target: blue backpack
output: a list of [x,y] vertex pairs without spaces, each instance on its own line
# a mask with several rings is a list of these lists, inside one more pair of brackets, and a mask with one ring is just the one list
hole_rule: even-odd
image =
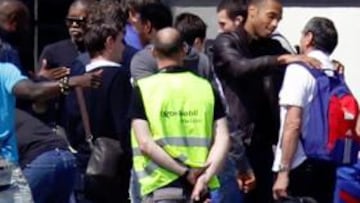
[[359,203],[360,201],[360,158],[357,163],[353,165],[340,167],[337,170],[337,177],[335,190],[334,197],[334,203]]
[[325,72],[326,70],[320,70],[311,68],[307,68],[308,70],[316,80],[316,84],[314,97],[310,104],[309,111],[310,115],[307,130],[301,138],[305,153],[310,158],[330,161],[340,165],[356,163],[360,146],[358,137],[355,132],[355,127],[359,112],[358,104],[355,98],[346,84],[343,75],[332,70],[335,74],[332,76],[328,76]]

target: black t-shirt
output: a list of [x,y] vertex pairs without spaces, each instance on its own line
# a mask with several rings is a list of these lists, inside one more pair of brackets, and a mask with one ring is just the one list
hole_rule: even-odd
[[[141,94],[140,90],[138,86],[137,85],[134,89],[132,96],[131,104],[129,114],[131,119],[140,119],[147,120],[146,114]],[[213,90],[214,94],[215,101],[214,106],[214,121],[215,121],[223,117],[225,117],[225,113],[224,108],[222,104],[221,99],[217,92]],[[165,69],[164,70],[168,73],[175,73],[188,71],[189,70],[184,68],[178,67],[169,67]]]
[[16,112],[16,132],[18,143],[19,154],[19,158],[20,166],[23,167],[32,161],[38,156],[44,152],[53,150],[57,148],[60,149],[67,150],[68,146],[67,142],[64,137],[57,134],[47,125],[31,115],[24,111],[17,109]]

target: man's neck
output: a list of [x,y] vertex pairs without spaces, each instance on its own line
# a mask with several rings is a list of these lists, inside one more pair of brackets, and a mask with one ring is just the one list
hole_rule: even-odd
[[160,70],[170,66],[181,66],[181,65],[178,61],[169,59],[158,59],[157,61],[158,67]]
[[75,40],[76,39],[71,39],[72,42],[75,46],[78,52],[83,53],[81,52],[85,52],[85,46],[83,41]]
[[302,52],[302,54],[307,55],[316,49],[310,47],[309,48],[305,48]]
[[249,37],[248,38],[249,41],[256,39],[258,39],[258,35],[257,37],[256,35],[253,27],[247,20],[244,25],[244,29],[246,33],[247,33]]
[[92,58],[91,57],[91,62],[102,61],[106,61],[115,62],[111,60],[110,61],[109,57],[107,57],[103,55],[98,55],[96,56]]

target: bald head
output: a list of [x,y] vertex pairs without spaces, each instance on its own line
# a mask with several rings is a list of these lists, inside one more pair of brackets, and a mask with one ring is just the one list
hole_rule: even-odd
[[154,40],[154,49],[159,57],[164,58],[169,57],[173,57],[177,55],[183,51],[183,46],[184,46],[182,37],[181,36],[180,32],[175,29],[176,28],[172,28],[168,27],[170,28],[165,28],[158,31]]
[[26,27],[29,19],[29,11],[25,4],[20,1],[16,0],[0,0],[0,25],[3,30],[10,32],[15,32]]

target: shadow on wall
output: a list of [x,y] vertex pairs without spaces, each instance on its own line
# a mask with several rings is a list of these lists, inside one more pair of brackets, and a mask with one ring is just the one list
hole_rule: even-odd
[[[306,0],[282,0],[284,6],[292,6],[313,7],[349,7],[360,6],[360,1],[358,0]],[[219,0],[196,0],[198,1],[190,0],[167,0],[171,5],[176,6],[186,7],[191,6],[191,7],[202,6],[216,6],[219,2]]]

